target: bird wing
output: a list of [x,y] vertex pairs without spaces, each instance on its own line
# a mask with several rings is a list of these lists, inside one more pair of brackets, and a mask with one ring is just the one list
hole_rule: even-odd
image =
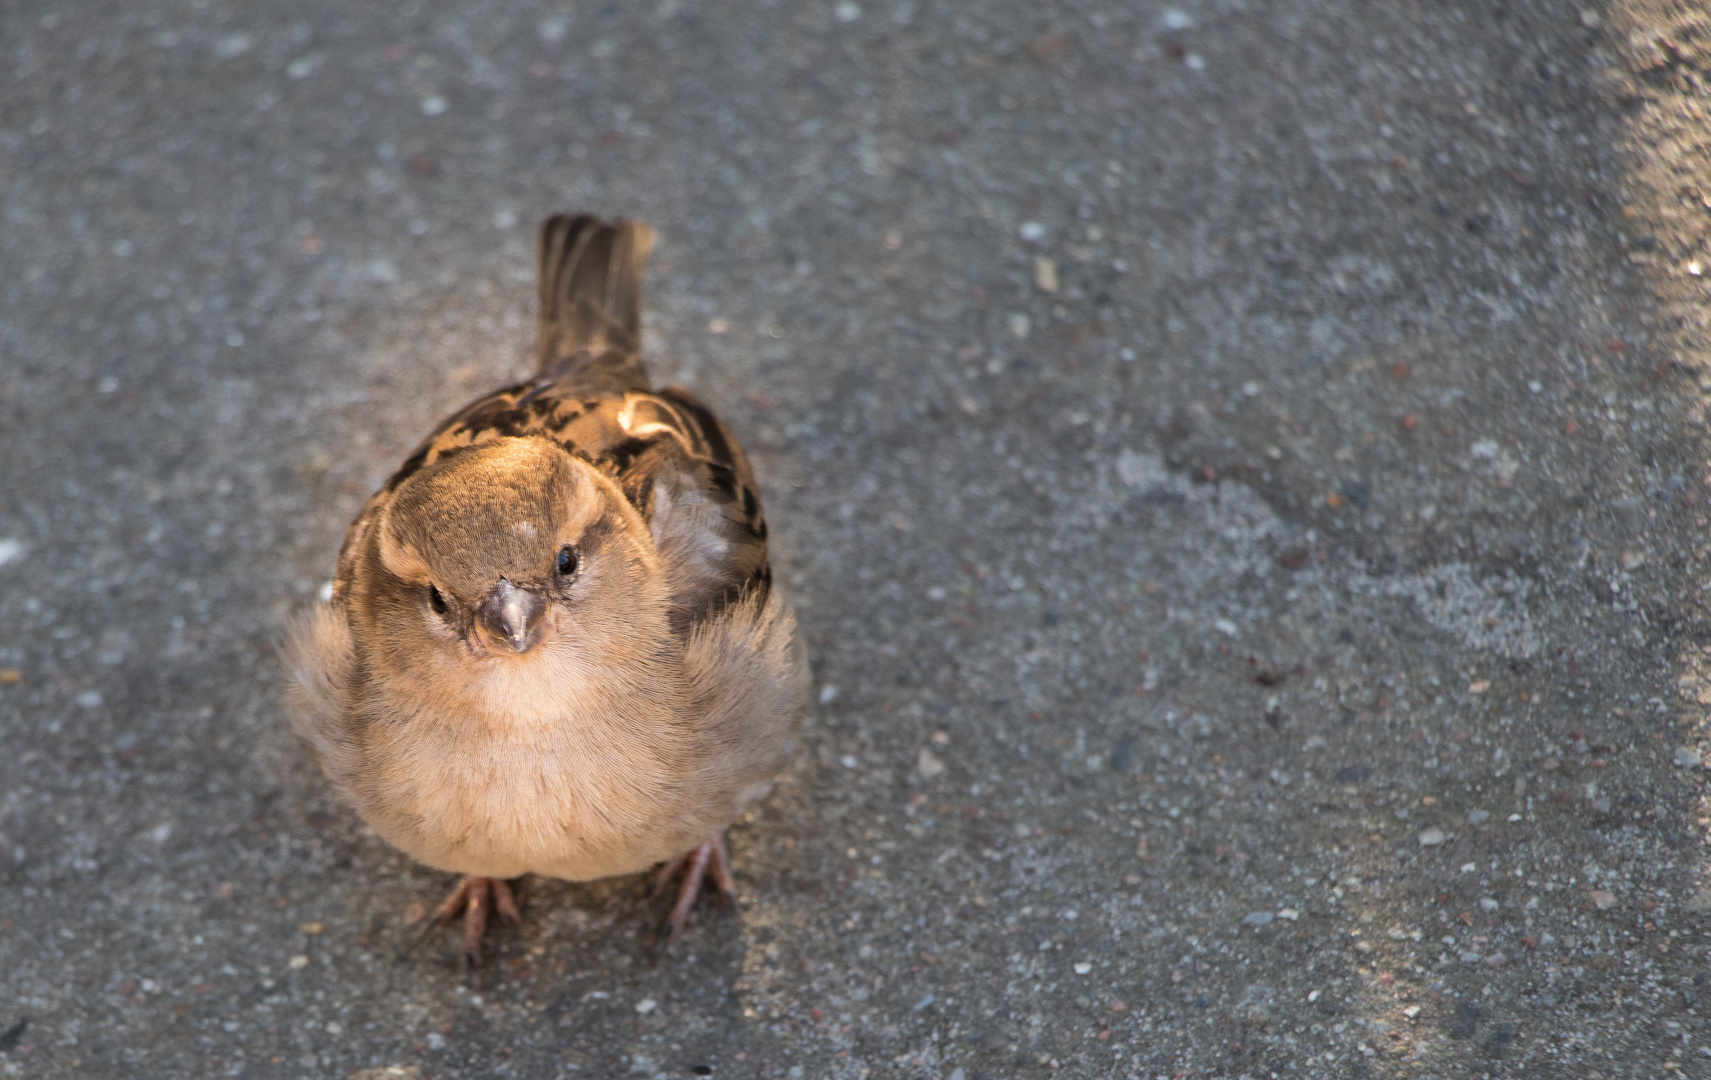
[[562,380],[556,372],[544,372],[533,380],[502,389],[449,416],[408,458],[362,511],[347,533],[335,581],[335,594],[342,594],[353,570],[354,554],[377,511],[408,476],[446,456],[507,437],[546,438],[610,477],[648,524],[666,570],[675,626],[682,631],[758,589],[763,599],[770,586],[766,523],[751,465],[731,431],[688,391],[675,386],[654,392],[631,391],[621,395],[585,396],[575,380]]

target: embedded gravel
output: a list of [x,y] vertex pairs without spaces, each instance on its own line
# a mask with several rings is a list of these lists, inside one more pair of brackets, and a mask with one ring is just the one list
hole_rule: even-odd
[[[1683,4],[1180,3],[538,3],[264,4],[251,0],[22,0],[0,9],[0,175],[5,229],[0,291],[0,1076],[1015,1078],[1711,1076],[1706,1007],[1711,672],[1705,423],[1711,29]],[[274,651],[283,619],[322,588],[346,521],[435,418],[528,365],[534,221],[561,208],[640,217],[660,229],[647,313],[652,368],[712,402],[752,448],[787,584],[810,637],[817,701],[797,774],[732,835],[741,906],[708,909],[667,954],[651,947],[663,911],[636,880],[521,883],[522,928],[500,932],[475,986],[419,920],[451,882],[396,855],[335,802],[287,736]]]

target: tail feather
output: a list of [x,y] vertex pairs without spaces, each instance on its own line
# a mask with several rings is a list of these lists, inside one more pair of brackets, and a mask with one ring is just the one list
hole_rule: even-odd
[[631,221],[603,222],[591,216],[558,214],[545,220],[538,234],[539,309],[537,335],[537,370],[563,379],[572,378],[594,390],[607,392],[649,388],[640,357],[641,335],[640,309],[644,269],[657,234],[648,225]]

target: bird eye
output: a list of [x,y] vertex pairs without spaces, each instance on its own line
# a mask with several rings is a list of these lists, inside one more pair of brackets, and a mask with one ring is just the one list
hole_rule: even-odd
[[568,576],[574,572],[578,565],[578,557],[574,546],[567,545],[561,549],[557,556],[556,563],[556,572],[562,576]]
[[444,615],[448,609],[445,599],[435,586],[430,585],[428,589],[428,600],[430,608],[437,614]]

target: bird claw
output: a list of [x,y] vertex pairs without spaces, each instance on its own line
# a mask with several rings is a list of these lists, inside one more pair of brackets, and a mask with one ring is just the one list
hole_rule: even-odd
[[681,873],[675,901],[659,941],[661,949],[675,940],[685,927],[692,908],[709,876],[723,900],[734,907],[737,900],[735,883],[731,873],[729,855],[722,835],[715,833],[690,850],[662,864],[648,891],[649,896],[657,895]]
[[520,922],[520,915],[511,887],[502,879],[471,876],[465,876],[445,901],[441,903],[430,918],[425,934],[448,925],[461,913],[464,918],[462,953],[467,969],[473,972],[481,967],[481,943],[491,912],[495,909],[507,921],[515,925]]

